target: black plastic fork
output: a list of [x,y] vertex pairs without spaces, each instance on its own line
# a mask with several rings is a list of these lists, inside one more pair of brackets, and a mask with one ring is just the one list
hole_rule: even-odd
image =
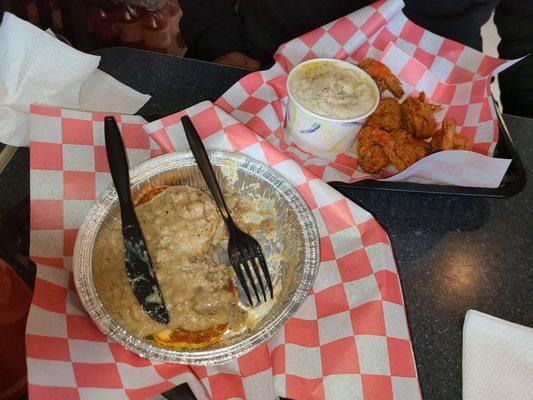
[[201,173],[221,214],[229,232],[228,251],[229,258],[236,275],[246,295],[250,305],[254,306],[248,286],[248,282],[253,289],[258,305],[262,303],[255,281],[257,280],[265,302],[267,299],[264,282],[259,269],[260,267],[270,293],[270,297],[273,298],[273,290],[271,278],[268,269],[263,253],[259,244],[253,237],[247,234],[237,227],[230,214],[217,181],[209,158],[201,139],[192,122],[188,116],[181,117],[181,119],[190,148],[196,160]]

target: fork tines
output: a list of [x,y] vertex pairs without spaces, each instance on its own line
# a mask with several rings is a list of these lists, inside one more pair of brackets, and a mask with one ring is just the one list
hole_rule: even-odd
[[[248,285],[250,285],[255,295],[258,304],[268,300],[267,298],[264,281],[265,279],[270,293],[270,298],[273,298],[273,288],[271,278],[260,246],[255,239],[245,233],[235,226],[230,232],[229,253],[231,263],[250,305],[254,306]],[[257,286],[258,283],[262,294],[263,300],[261,300]]]

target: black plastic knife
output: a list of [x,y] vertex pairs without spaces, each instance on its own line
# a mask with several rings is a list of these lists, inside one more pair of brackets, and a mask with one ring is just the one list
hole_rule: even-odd
[[124,146],[115,118],[108,115],[105,119],[105,140],[107,157],[113,182],[118,195],[120,207],[122,226],[122,233],[124,245],[125,263],[127,276],[134,294],[144,311],[155,321],[162,324],[168,324],[170,319],[160,289],[140,226],[134,210],[131,198],[128,163]]

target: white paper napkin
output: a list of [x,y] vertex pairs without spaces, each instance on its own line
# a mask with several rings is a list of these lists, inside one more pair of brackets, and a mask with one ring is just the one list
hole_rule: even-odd
[[65,44],[51,35],[9,13],[5,13],[3,22],[0,26],[0,142],[15,146],[29,146],[29,130],[28,113],[30,104],[42,104],[74,109],[84,109],[88,111],[115,112],[131,114],[136,112],[150,97],[137,92],[97,69],[101,57],[83,53]]
[[463,331],[463,400],[533,400],[533,329],[497,318],[474,310],[469,310],[466,314]]
[[151,96],[139,92],[122,83],[108,74],[98,69],[96,69],[81,86],[80,95],[80,109],[85,111],[98,112],[110,112],[122,114],[133,114],[137,111],[149,100]]
[[[139,110],[151,97],[150,95],[142,94],[119,81],[103,71],[96,69],[81,86],[79,97],[80,99],[80,109],[85,111],[96,112],[111,112],[123,114],[132,114]],[[48,29],[44,32],[56,37],[52,30]]]

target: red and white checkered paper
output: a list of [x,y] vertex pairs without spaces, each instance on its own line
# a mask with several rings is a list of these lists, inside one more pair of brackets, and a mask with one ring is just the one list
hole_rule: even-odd
[[[219,108],[205,101],[187,111],[208,147],[242,152],[267,164],[290,180],[311,208],[319,229],[321,261],[315,285],[307,300],[294,317],[270,340],[238,359],[220,366],[200,367],[153,362],[130,352],[101,333],[82,308],[74,287],[71,269],[72,252],[77,232],[90,206],[98,195],[111,181],[106,160],[102,115],[34,106],[31,110],[30,176],[31,182],[31,258],[37,265],[36,287],[27,326],[26,340],[30,399],[145,399],[186,381],[199,399],[231,399],[272,400],[278,396],[300,399],[334,399],[349,398],[410,400],[420,398],[417,376],[397,271],[388,237],[372,216],[350,201]],[[146,125],[151,136],[142,132],[140,117],[119,116],[119,121],[131,166],[161,153],[187,146],[179,120],[183,112]]]
[[458,132],[472,139],[474,152],[448,151],[426,157],[393,178],[390,171],[384,171],[378,178],[399,181],[484,187],[498,187],[511,161],[491,157],[498,140],[498,125],[490,90],[490,77],[516,62],[493,58],[461,44],[434,34],[409,21],[401,11],[404,3],[400,0],[391,0],[377,2],[283,44],[274,55],[276,63],[270,70],[253,73],[243,78],[225,93],[215,104],[230,114],[319,177],[327,181],[353,182],[376,177],[367,174],[358,168],[358,157],[355,150],[327,159],[314,156],[287,142],[283,130],[286,102],[286,76],[293,67],[303,61],[318,57],[331,57],[358,63],[367,56],[375,58],[387,65],[400,80],[407,95],[415,96],[423,90],[431,102],[443,105],[443,109],[436,117],[440,123],[444,117],[456,121]]

